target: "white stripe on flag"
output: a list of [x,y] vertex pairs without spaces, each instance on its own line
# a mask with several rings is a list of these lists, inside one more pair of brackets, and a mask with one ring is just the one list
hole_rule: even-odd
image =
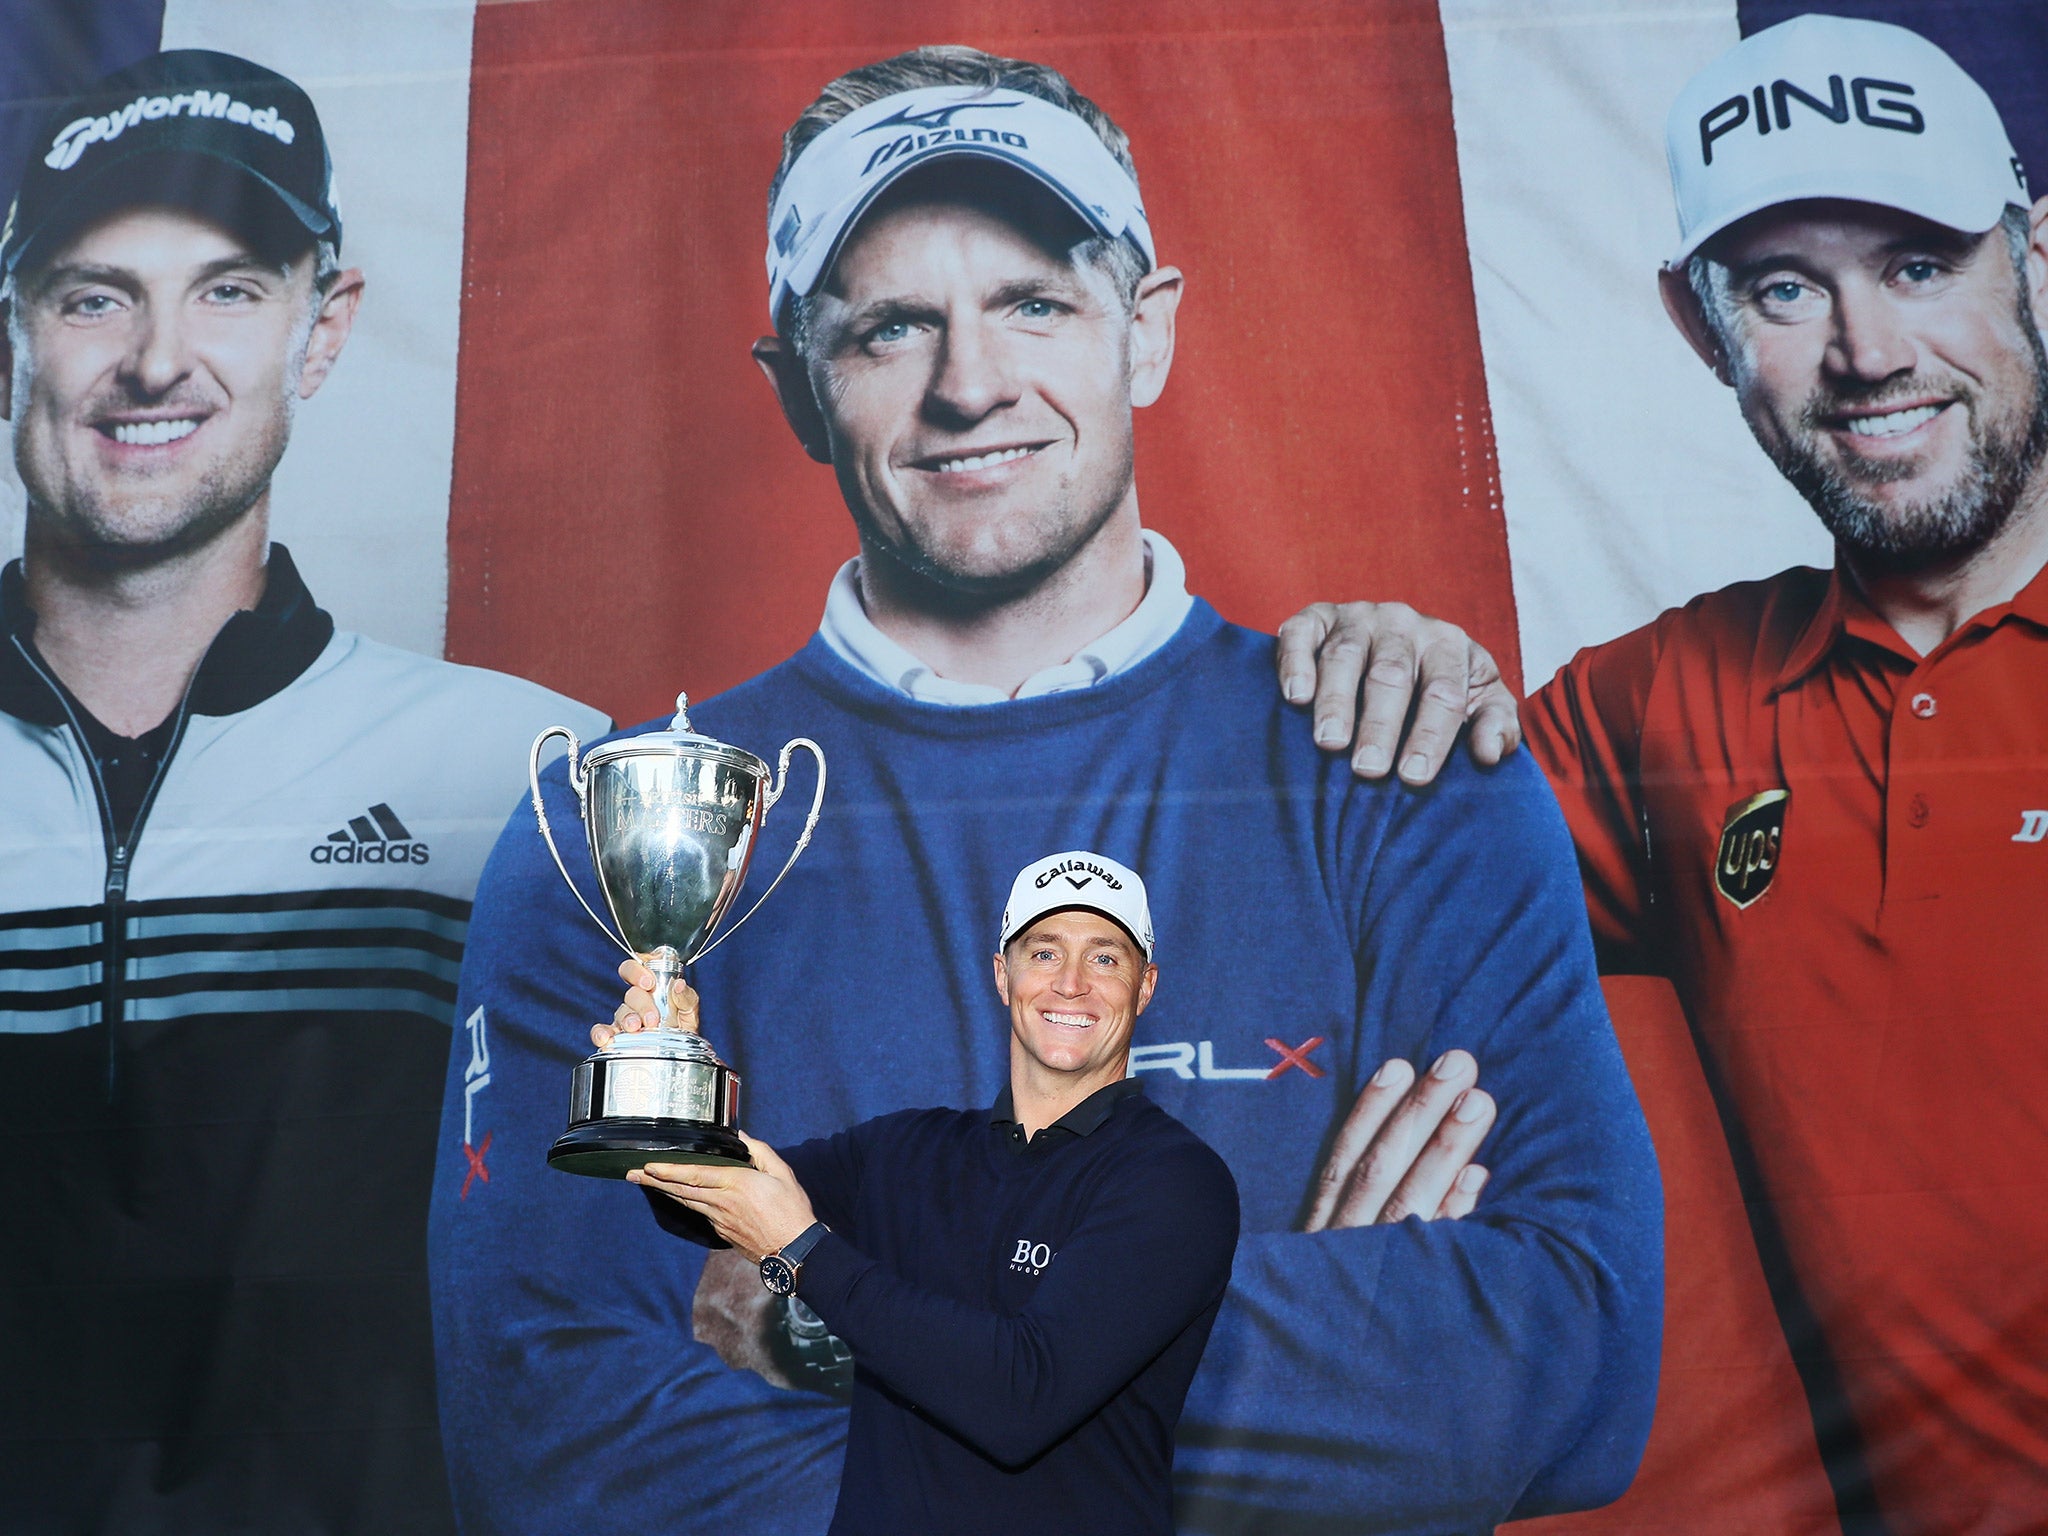
[[367,287],[354,333],[336,370],[315,398],[301,404],[288,451],[274,479],[273,531],[291,549],[315,596],[344,626],[436,657],[442,653],[447,593],[446,525],[451,485],[473,8],[472,0],[338,4],[330,0],[168,0],[163,47],[208,47],[245,56],[293,77],[312,97],[328,136],[344,233],[343,264],[363,268]]
[[1526,684],[1535,688],[1579,648],[1623,633],[1699,593],[1800,563],[1827,565],[1832,549],[1816,519],[1754,445],[1728,392],[1692,354],[1661,310],[1655,272],[1677,241],[1662,139],[1665,113],[1687,77],[1738,39],[1733,0],[1608,0],[1538,8],[1522,0],[1441,0],[1472,277],[1499,462]]

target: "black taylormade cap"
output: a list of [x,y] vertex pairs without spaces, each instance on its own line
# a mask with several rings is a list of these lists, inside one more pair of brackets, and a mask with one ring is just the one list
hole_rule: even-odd
[[53,111],[34,141],[0,243],[0,270],[12,275],[31,246],[48,232],[74,229],[90,215],[128,202],[166,201],[220,214],[223,188],[255,194],[233,200],[248,218],[284,212],[312,238],[340,244],[341,226],[334,200],[332,166],[311,99],[291,80],[250,60],[203,49],[161,52],[107,76]]

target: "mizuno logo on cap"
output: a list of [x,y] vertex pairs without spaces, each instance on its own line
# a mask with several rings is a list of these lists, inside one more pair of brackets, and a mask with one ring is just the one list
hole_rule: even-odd
[[1014,101],[998,102],[971,100],[965,102],[930,108],[916,112],[906,108],[859,131],[855,136],[892,127],[900,126],[920,130],[948,128],[954,115],[965,110],[994,110],[1018,107],[1021,103]]
[[861,170],[863,176],[899,157],[905,158],[948,144],[981,143],[997,144],[1020,149],[1029,149],[1029,140],[1021,134],[986,128],[940,128],[928,133],[904,134],[877,147]]

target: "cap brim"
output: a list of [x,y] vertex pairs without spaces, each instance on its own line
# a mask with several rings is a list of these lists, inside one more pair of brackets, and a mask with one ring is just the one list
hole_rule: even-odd
[[1151,950],[1129,927],[1123,919],[1099,906],[1079,901],[1053,900],[1040,906],[1028,916],[1016,922],[1004,936],[1000,947],[1004,949],[1033,924],[1054,912],[1083,911],[1099,916],[1112,923],[1130,940],[1139,953],[1149,961]]
[[2016,206],[2010,197],[1982,190],[1910,182],[1892,172],[1859,185],[1859,178],[1799,176],[1768,184],[1716,214],[1686,236],[1664,265],[1676,271],[1710,241],[1750,216],[1787,203],[1818,200],[1857,202],[1904,212],[1965,234],[1982,234],[1998,224],[2007,206]]
[[[143,146],[108,159],[51,205],[34,231],[27,234],[7,256],[5,270],[9,276],[19,269],[29,254],[52,234],[74,232],[96,213],[121,203],[120,191],[112,183],[118,172],[129,171],[150,160],[203,160],[270,194],[315,240],[334,234],[334,222],[266,176],[238,160],[202,147]],[[129,202],[166,202],[209,214],[212,210],[196,200],[159,187],[129,198]]]
[[[779,321],[781,306],[793,295],[814,293],[832,269],[848,237],[877,199],[905,175],[946,161],[976,159],[994,162],[1017,170],[1051,192],[1090,229],[1100,236],[1113,237],[1122,232],[1108,229],[1094,210],[1048,173],[1030,161],[998,145],[971,143],[932,148],[885,170],[872,185],[832,210],[820,224],[834,232],[815,266],[807,253],[785,276],[783,293],[772,304]],[[799,273],[804,277],[801,285],[794,280]]]

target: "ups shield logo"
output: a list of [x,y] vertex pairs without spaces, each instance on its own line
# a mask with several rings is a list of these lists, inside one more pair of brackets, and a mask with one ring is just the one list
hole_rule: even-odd
[[1779,863],[1789,791],[1780,789],[1759,793],[1731,806],[1724,823],[1714,869],[1715,886],[1737,909],[1745,909],[1768,891]]

